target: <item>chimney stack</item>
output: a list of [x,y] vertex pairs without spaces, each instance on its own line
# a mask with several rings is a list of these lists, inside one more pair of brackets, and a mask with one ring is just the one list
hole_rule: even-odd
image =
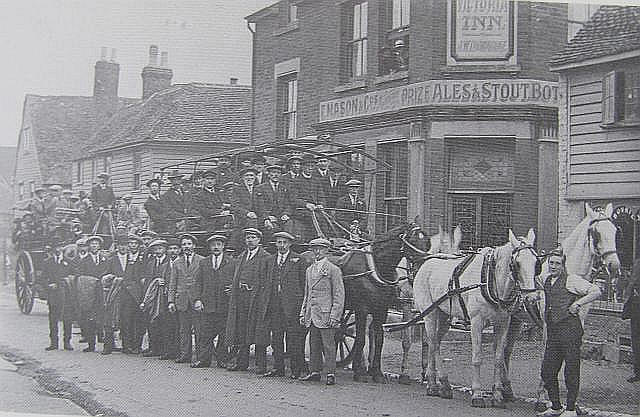
[[160,66],[158,66],[158,47],[155,45],[151,45],[149,49],[149,64],[142,69],[143,91],[142,98],[145,99],[155,93],[171,86],[171,81],[173,73],[171,69],[167,68],[168,62],[168,52],[162,52],[160,58]]
[[93,94],[95,99],[102,102],[111,102],[117,100],[118,96],[119,74],[120,66],[115,60],[115,49],[112,49],[111,57],[111,61],[107,61],[107,55],[108,49],[105,47],[101,47],[101,59],[95,63],[94,83],[94,89]]
[[235,86],[238,84],[238,78],[234,77],[231,77],[230,80],[230,85]]

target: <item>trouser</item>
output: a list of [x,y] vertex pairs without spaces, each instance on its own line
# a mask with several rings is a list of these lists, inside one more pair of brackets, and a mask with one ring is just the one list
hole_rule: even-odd
[[273,351],[274,369],[280,371],[284,371],[285,342],[286,340],[286,351],[289,356],[291,373],[298,376],[306,372],[305,366],[304,349],[304,342],[306,334],[306,329],[300,326],[296,317],[294,321],[287,318],[282,307],[281,301],[276,297],[269,308],[267,313],[269,329],[268,330],[271,334],[271,344]]
[[632,313],[631,320],[631,343],[633,355],[633,361],[634,375],[640,376],[640,311]]
[[335,330],[334,328],[317,328],[313,323],[310,328],[310,334],[309,338],[310,348],[311,371],[317,373],[321,372],[323,368],[323,355],[325,364],[327,370],[327,374],[334,374],[336,367],[336,353]]
[[187,311],[178,311],[179,340],[179,351],[178,358],[192,360],[192,329],[195,323],[195,312],[189,308]]
[[179,330],[177,313],[173,313],[167,311],[160,313],[159,320],[159,329],[161,334],[160,336],[162,343],[161,354],[170,358],[176,358],[178,354],[179,338]]
[[[564,361],[564,370],[565,384],[567,388],[567,410],[575,410],[576,402],[579,390],[580,376],[580,358],[582,339],[582,328],[578,317],[557,325],[550,325],[547,329],[547,342],[542,364],[541,377],[550,399],[553,409],[559,409],[561,405],[559,390],[558,375]],[[581,326],[576,330],[575,325]]]
[[63,342],[65,345],[69,344],[71,339],[72,333],[72,320],[67,319],[63,316],[63,312],[64,308],[61,306],[53,305],[49,304],[49,312],[48,316],[49,322],[49,332],[50,342],[51,346],[58,346],[58,322],[61,321],[63,322]]
[[110,325],[104,325],[103,330],[104,334],[103,343],[103,350],[107,352],[111,352],[113,350],[114,346],[114,335],[115,329]]
[[129,293],[123,293],[122,295],[120,315],[120,326],[123,350],[128,351],[137,351],[141,348],[143,333],[143,315],[139,308],[139,304]]
[[[217,363],[222,364],[226,362],[227,358],[225,339],[226,313],[199,313],[196,329],[196,336],[197,344],[196,355],[197,361],[210,365],[214,353]],[[217,345],[214,345],[214,341],[217,335],[218,339]]]
[[90,348],[95,348],[97,335],[97,323],[95,318],[91,318],[82,320],[81,325],[81,332],[84,336],[85,340],[88,344]]

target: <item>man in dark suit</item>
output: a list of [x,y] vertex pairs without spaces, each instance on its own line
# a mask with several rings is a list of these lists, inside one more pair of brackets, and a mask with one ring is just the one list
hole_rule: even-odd
[[291,201],[291,197],[286,184],[280,182],[280,178],[282,174],[282,167],[278,165],[271,165],[266,168],[269,180],[255,188],[258,220],[258,224],[260,228],[264,228],[269,233],[290,227]]
[[149,229],[158,233],[162,233],[166,232],[166,217],[165,208],[161,201],[160,195],[161,179],[153,178],[146,183],[149,190],[149,196],[147,200],[144,204],[144,207],[149,217]]
[[323,156],[319,156],[317,159],[317,167],[313,174],[313,176],[317,178],[319,183],[322,188],[325,198],[325,202],[328,207],[335,207],[337,200],[340,196],[341,186],[339,182],[339,174],[329,167],[329,160]]
[[[106,262],[104,273],[101,280],[101,284],[108,294],[117,279],[123,279],[128,262],[128,256],[129,244],[127,235],[119,235],[116,239],[116,251]],[[103,324],[104,335],[102,355],[107,355],[112,353],[114,346],[114,336],[115,328],[118,323],[114,322],[115,317],[107,316]]]
[[[317,176],[313,176],[315,161],[309,157],[305,157],[302,161],[302,169],[299,175],[294,179],[290,180],[290,184],[289,189],[293,200],[292,215],[295,223],[295,230],[301,240],[305,241],[318,235],[312,216],[312,212],[317,209],[322,209],[326,203],[326,197],[321,183]],[[316,216],[316,220],[319,222],[318,226],[324,229],[326,227],[324,218]]]
[[64,244],[60,241],[53,241],[51,244],[53,252],[50,257],[45,260],[43,264],[43,275],[46,280],[48,292],[47,299],[49,311],[48,317],[49,321],[49,330],[50,344],[45,350],[49,351],[58,349],[58,322],[63,321],[63,341],[65,350],[74,350],[71,344],[73,315],[72,313],[73,307],[65,278],[71,274],[71,266],[68,261],[64,257],[63,252]]
[[[250,311],[255,294],[264,276],[269,255],[260,245],[262,234],[258,229],[249,228],[244,230],[246,249],[237,257],[233,278],[226,331],[226,340],[228,345],[238,348],[234,364],[226,368],[231,371],[248,370],[249,348],[250,342],[247,338],[249,326]],[[266,372],[266,349],[260,350],[256,349],[256,369],[262,373]]]
[[[77,265],[78,287],[89,288],[93,285],[99,285],[101,278],[105,275],[107,266],[107,259],[100,253],[103,240],[101,236],[91,236],[87,238],[87,243],[89,247],[89,254]],[[84,335],[88,343],[88,347],[82,350],[85,352],[91,352],[95,351],[95,346],[98,333],[98,316],[99,310],[103,306],[96,304],[85,306],[79,313],[79,321]]]
[[230,196],[230,203],[235,219],[235,227],[236,231],[232,237],[232,246],[239,251],[244,245],[244,236],[242,230],[249,227],[256,228],[258,223],[256,196],[256,175],[257,171],[251,167],[241,171],[241,184],[234,184]]
[[149,293],[153,288],[158,288],[155,292],[156,297],[154,300],[157,304],[157,311],[153,302],[149,305],[141,304],[141,309],[150,313],[144,315],[144,326],[147,330],[149,343],[149,347],[147,351],[143,352],[144,357],[162,356],[164,351],[163,324],[164,313],[167,307],[165,295],[170,276],[170,267],[169,258],[166,253],[168,244],[166,240],[161,239],[157,239],[149,243],[147,249],[152,255],[145,261],[144,279],[143,283],[144,287],[145,299]]
[[625,310],[627,310],[631,321],[631,335],[633,358],[633,363],[634,375],[627,379],[628,382],[633,383],[640,381],[640,257],[634,262],[630,279],[625,291],[625,301],[630,305],[625,305]]
[[184,231],[186,228],[186,222],[183,218],[187,215],[188,209],[186,197],[182,185],[182,181],[183,175],[176,170],[167,177],[171,184],[170,188],[161,196],[160,203],[164,208],[167,221],[167,226],[171,234],[177,231]]
[[284,376],[285,367],[284,362],[284,345],[286,332],[286,344],[290,359],[291,378],[296,379],[305,372],[304,346],[306,331],[299,323],[299,315],[304,295],[305,276],[306,264],[298,254],[291,251],[291,246],[295,238],[287,232],[278,232],[274,234],[277,252],[274,256],[269,257],[265,278],[256,296],[253,321],[255,321],[255,339],[256,349],[260,346],[271,345],[273,349],[274,368],[263,376],[269,377]]
[[[226,345],[224,340],[226,323],[228,313],[229,297],[227,289],[231,287],[235,268],[235,262],[229,255],[225,254],[225,244],[227,237],[223,233],[217,232],[207,239],[208,246],[211,254],[202,261],[196,277],[196,300],[194,304],[194,309],[199,312],[200,317],[196,329],[196,337],[197,343],[196,356],[197,360],[191,366],[195,368],[209,367],[215,350],[216,363],[220,367],[225,367],[227,358]],[[218,336],[217,345],[214,350],[214,340]]]
[[343,227],[352,232],[351,235],[358,236],[368,233],[368,227],[367,214],[364,213],[367,209],[366,205],[359,195],[359,190],[361,183],[359,180],[351,179],[344,185],[348,187],[348,194],[339,198],[336,204],[336,211],[335,218]]
[[171,270],[168,297],[168,303],[169,312],[178,312],[179,334],[179,349],[180,351],[176,363],[187,363],[191,362],[192,350],[192,331],[196,318],[196,313],[194,309],[194,304],[198,294],[195,282],[200,263],[204,257],[194,253],[197,240],[193,235],[186,233],[180,236],[182,254],[173,262]]
[[140,306],[143,295],[143,283],[145,263],[144,255],[141,250],[142,240],[138,235],[130,234],[128,237],[128,248],[127,263],[123,278],[123,291],[120,302],[120,326],[122,335],[123,347],[123,353],[134,354],[140,353],[143,335],[143,326],[144,322]]
[[103,173],[98,174],[97,178],[99,183],[92,187],[91,194],[90,198],[95,208],[113,208],[116,201],[115,195],[111,186],[107,185],[107,182],[109,178],[108,174],[103,172]]
[[210,231],[220,229],[228,219],[219,216],[229,215],[230,213],[224,205],[226,201],[224,191],[216,189],[217,172],[210,169],[204,173],[204,187],[193,195],[193,213],[201,217],[200,224],[203,229]]

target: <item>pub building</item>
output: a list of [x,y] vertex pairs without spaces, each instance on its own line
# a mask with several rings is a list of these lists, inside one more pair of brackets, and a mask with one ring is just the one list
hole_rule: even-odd
[[[557,127],[558,105],[562,100],[556,74],[548,71],[547,61],[567,43],[567,5],[493,0],[384,0],[355,1],[317,0],[283,0],[246,17],[253,37],[253,140],[257,143],[315,135],[362,149],[393,166],[391,171],[366,179],[364,191],[374,190],[368,209],[412,219],[419,215],[429,233],[437,232],[438,225],[450,228],[460,223],[464,232],[462,248],[501,244],[507,241],[507,229],[512,227],[516,234],[524,234],[531,226],[536,230],[538,246],[547,249],[556,243],[557,195]],[[399,220],[393,216],[369,219],[379,234]],[[352,164],[364,163],[354,156],[345,160]]]
[[[559,239],[565,238],[585,216],[584,203],[588,202],[595,207],[603,207],[611,201],[614,207],[612,218],[618,229],[616,240],[619,259],[624,270],[628,274],[634,261],[640,254],[640,7],[625,6],[601,6],[564,49],[550,60],[551,70],[559,74],[561,102],[559,108]],[[609,300],[621,301],[626,276],[607,295]]]

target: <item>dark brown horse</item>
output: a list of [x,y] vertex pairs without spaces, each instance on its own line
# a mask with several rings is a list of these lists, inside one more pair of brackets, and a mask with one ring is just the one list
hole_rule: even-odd
[[[398,303],[398,290],[395,269],[401,258],[406,257],[410,262],[424,256],[428,249],[429,240],[415,223],[405,223],[395,227],[371,243],[349,250],[344,256],[330,259],[342,269],[345,289],[345,310],[350,310],[355,313],[356,332],[353,350],[353,362],[354,380],[364,382],[368,380],[367,374],[373,377],[374,382],[384,382],[381,366],[381,356],[384,338],[382,325],[386,322],[389,307]],[[367,319],[368,314],[372,315],[371,330],[374,342],[374,353],[368,371],[363,364],[363,350],[365,342]]]

